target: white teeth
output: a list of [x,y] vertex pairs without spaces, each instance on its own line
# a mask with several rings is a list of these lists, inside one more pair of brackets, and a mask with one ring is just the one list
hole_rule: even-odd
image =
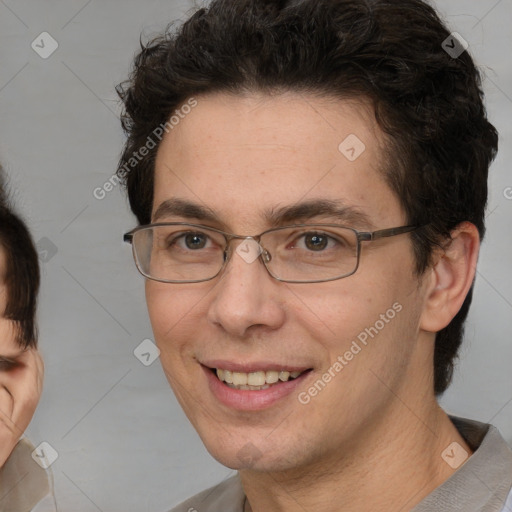
[[233,388],[245,390],[257,390],[266,389],[272,385],[277,383],[280,381],[285,382],[291,379],[294,379],[301,375],[302,372],[296,371],[292,372],[286,371],[258,371],[249,373],[237,372],[232,372],[228,370],[216,369],[217,378]]
[[279,372],[275,371],[267,371],[266,374],[266,381],[268,384],[272,384],[278,382],[279,378]]
[[247,383],[251,386],[261,386],[265,384],[266,374],[266,373],[262,371],[257,371],[259,372],[253,372],[248,374],[248,376]]
[[271,386],[267,384],[260,386],[250,386],[248,385],[236,386],[232,384],[228,383],[226,383],[230,388],[242,390],[262,390],[267,389]]
[[247,385],[248,379],[248,374],[246,373],[233,372],[232,375],[233,381],[232,383],[236,386],[242,386]]

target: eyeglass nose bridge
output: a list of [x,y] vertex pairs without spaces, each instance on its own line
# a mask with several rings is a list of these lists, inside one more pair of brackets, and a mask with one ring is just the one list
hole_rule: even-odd
[[241,258],[248,263],[252,263],[258,259],[261,258],[265,266],[272,260],[272,256],[265,247],[260,244],[260,236],[231,235],[227,240],[225,251],[225,264],[227,264],[233,252],[231,248],[231,242],[234,240],[243,240],[238,246],[235,251]]

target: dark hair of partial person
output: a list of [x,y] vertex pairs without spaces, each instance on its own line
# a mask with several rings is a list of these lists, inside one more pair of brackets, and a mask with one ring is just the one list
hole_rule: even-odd
[[4,172],[0,166],[0,248],[4,251],[6,264],[4,282],[7,295],[6,306],[3,317],[14,321],[16,325],[16,341],[22,348],[37,347],[37,336],[36,313],[37,299],[40,283],[40,273],[38,255],[34,243],[26,225],[12,209],[6,189],[6,181]]
[[[450,239],[450,232],[464,220],[475,224],[482,239],[485,231],[484,221],[488,190],[487,186],[488,168],[497,151],[498,137],[496,130],[488,121],[484,105],[480,74],[467,51],[453,59],[441,45],[451,34],[431,6],[420,0],[213,0],[208,7],[201,8],[176,30],[171,23],[165,33],[142,45],[129,79],[116,88],[124,104],[122,123],[127,139],[117,172],[127,189],[130,205],[140,224],[150,223],[153,195],[154,165],[158,144],[127,173],[127,164],[135,153],[146,144],[148,136],[191,96],[219,92],[241,95],[257,92],[272,94],[289,91],[329,98],[363,98],[370,101],[377,121],[387,140],[382,174],[401,204],[410,225],[425,226],[411,234],[418,277],[430,266],[435,247]],[[473,286],[461,309],[448,326],[437,333],[434,358],[434,391],[437,396],[445,391],[452,379],[454,364],[463,338],[464,324],[472,298]]]

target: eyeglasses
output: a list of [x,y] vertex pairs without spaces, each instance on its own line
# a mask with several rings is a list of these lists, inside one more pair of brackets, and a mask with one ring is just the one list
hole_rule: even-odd
[[233,254],[231,242],[235,240],[244,240],[235,250],[248,264],[260,259],[271,276],[277,280],[290,283],[316,283],[340,279],[354,274],[359,266],[361,242],[369,242],[414,231],[420,226],[403,226],[370,232],[361,232],[351,228],[334,224],[302,224],[273,228],[255,236],[244,236],[227,233],[211,227],[195,224],[174,222],[152,224],[138,227],[124,235],[124,241],[132,244],[133,256],[139,272],[148,279],[168,283],[196,283],[214,279],[226,265]]

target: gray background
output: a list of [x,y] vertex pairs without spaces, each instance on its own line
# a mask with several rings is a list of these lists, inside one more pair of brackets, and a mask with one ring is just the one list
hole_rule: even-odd
[[[122,243],[122,233],[135,225],[118,186],[99,201],[92,193],[113,174],[123,141],[114,86],[126,77],[141,34],[153,34],[174,19],[183,19],[194,4],[186,1],[96,0],[0,0],[0,158],[10,175],[17,203],[40,245],[43,262],[43,283],[40,305],[41,348],[46,362],[46,382],[42,401],[27,433],[34,443],[49,442],[60,455],[52,467],[59,511],[159,512],[167,509],[186,497],[229,476],[231,471],[212,461],[176,403],[157,361],[146,368],[132,353],[144,338],[152,338],[143,295],[143,282],[134,268],[129,247]],[[487,237],[481,252],[475,297],[459,366],[453,384],[441,402],[450,413],[494,423],[512,443],[512,290],[511,254],[512,176],[510,169],[512,145],[512,71],[510,63],[512,4],[509,0],[439,1],[437,5],[451,27],[468,40],[472,54],[482,67],[489,114],[501,134],[501,153],[492,168]],[[60,44],[55,54],[43,60],[30,45],[45,30]]]

